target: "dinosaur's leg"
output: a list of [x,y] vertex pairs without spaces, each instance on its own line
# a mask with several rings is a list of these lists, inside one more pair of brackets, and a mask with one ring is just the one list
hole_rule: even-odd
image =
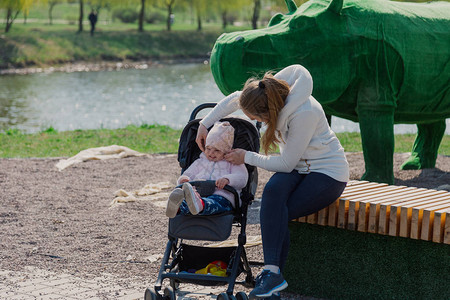
[[446,125],[445,120],[441,120],[436,122],[424,124],[417,124],[418,131],[412,150],[410,158],[403,163],[400,169],[407,170],[414,170],[428,168],[434,168],[438,152],[438,149],[441,142],[446,129]]
[[379,110],[378,111],[371,108],[366,108],[358,107],[358,114],[362,143],[365,165],[365,172],[361,179],[370,181],[394,184],[393,163],[394,144],[395,142],[394,138],[393,123],[394,125],[393,109]]

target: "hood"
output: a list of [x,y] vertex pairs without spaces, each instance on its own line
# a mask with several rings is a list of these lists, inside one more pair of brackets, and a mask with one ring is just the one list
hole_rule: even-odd
[[282,70],[274,76],[278,79],[281,79],[286,81],[290,87],[290,91],[285,103],[285,105],[279,113],[277,124],[277,129],[283,132],[287,131],[287,124],[293,114],[308,100],[312,93],[313,85],[312,77],[307,69],[300,65],[292,65]]

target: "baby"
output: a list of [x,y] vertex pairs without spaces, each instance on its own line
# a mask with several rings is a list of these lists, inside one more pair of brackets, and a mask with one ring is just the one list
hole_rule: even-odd
[[[226,184],[230,185],[240,194],[242,188],[245,187],[248,179],[248,173],[244,164],[238,165],[234,165],[223,159],[225,154],[231,150],[234,138],[234,129],[229,122],[216,122],[208,134],[205,143],[205,152],[200,154],[200,157],[192,163],[190,167],[178,178],[177,185],[182,184],[182,188],[175,188],[170,195],[167,203],[166,214],[169,218],[173,218],[179,213],[184,215],[193,214],[208,215],[217,214],[232,210],[235,205],[235,200],[233,194],[223,189]],[[195,189],[189,182],[194,180],[215,180],[216,184],[215,192],[210,196],[202,198]]]

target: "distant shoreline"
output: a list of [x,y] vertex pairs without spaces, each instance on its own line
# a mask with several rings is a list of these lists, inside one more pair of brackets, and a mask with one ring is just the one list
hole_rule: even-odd
[[154,59],[138,61],[125,60],[123,61],[100,61],[98,62],[82,61],[51,66],[37,67],[14,68],[0,69],[0,75],[25,75],[39,73],[65,72],[67,73],[76,72],[117,71],[123,69],[146,69],[150,67],[155,67],[164,65],[193,63],[204,64],[209,64],[210,57],[205,55],[204,57],[186,58],[180,58]]

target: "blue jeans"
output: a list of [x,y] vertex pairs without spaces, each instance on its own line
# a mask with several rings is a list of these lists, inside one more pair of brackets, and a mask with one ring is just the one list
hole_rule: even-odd
[[273,175],[267,183],[263,192],[261,204],[260,219],[264,259],[266,265],[274,265],[279,266],[282,271],[287,258],[290,242],[288,223],[290,220],[311,214],[320,210],[328,206],[336,200],[342,193],[347,183],[337,181],[330,177],[320,173],[300,174],[295,170],[290,173],[284,173],[278,172]]
[[[204,204],[204,209],[197,215],[211,215],[218,214],[234,210],[230,201],[224,197],[219,195],[214,194],[207,197],[202,197]],[[180,206],[180,214],[185,215],[189,215],[191,214],[189,210],[188,206],[185,200],[183,200]]]

